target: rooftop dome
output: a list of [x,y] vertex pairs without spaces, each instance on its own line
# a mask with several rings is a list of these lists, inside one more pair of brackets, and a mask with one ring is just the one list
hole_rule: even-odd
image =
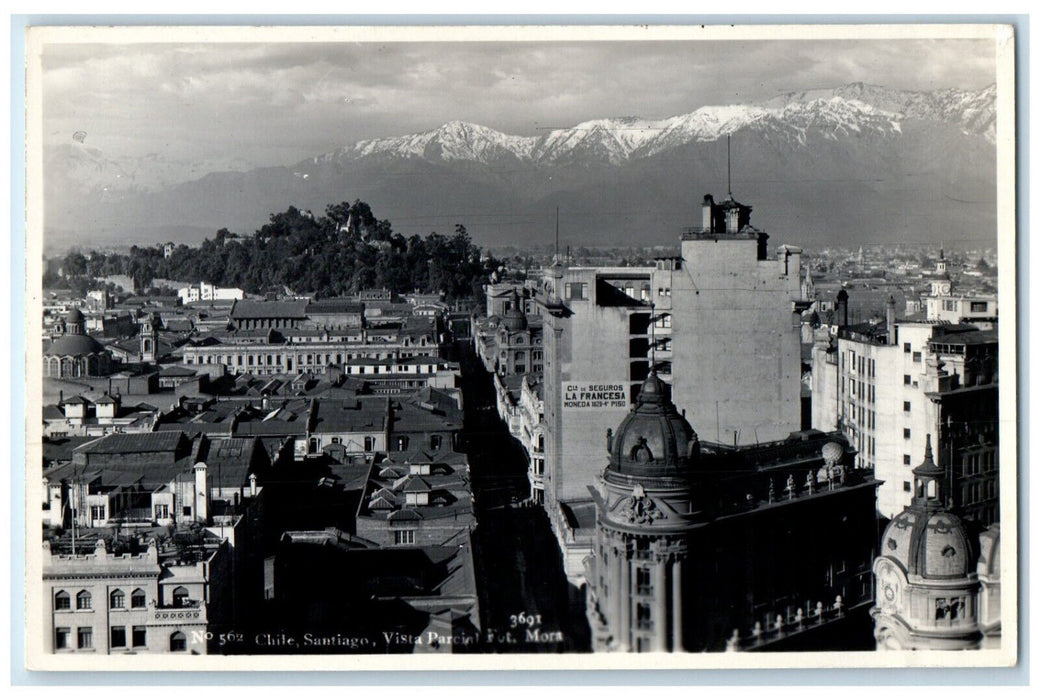
[[510,332],[520,331],[526,329],[526,319],[522,309],[520,297],[517,291],[514,288],[510,306],[505,312],[502,319],[503,326]]
[[636,404],[627,416],[623,419],[611,441],[609,471],[636,477],[658,477],[681,476],[695,464],[699,455],[700,447],[698,437],[687,420],[680,415],[668,395],[668,386],[652,372],[641,387]]
[[926,579],[949,580],[967,577],[975,572],[977,564],[977,553],[973,541],[960,518],[946,510],[941,487],[945,471],[934,463],[929,435],[927,439],[924,461],[914,469],[915,491],[911,504],[892,520],[886,529],[881,541],[881,554],[897,561],[910,577]]
[[56,338],[44,351],[44,356],[72,357],[103,353],[105,349],[100,343],[90,336],[78,334],[74,335],[69,334]]
[[75,324],[82,327],[85,322],[84,314],[77,308],[73,308],[66,314],[65,321],[67,325],[71,325]]

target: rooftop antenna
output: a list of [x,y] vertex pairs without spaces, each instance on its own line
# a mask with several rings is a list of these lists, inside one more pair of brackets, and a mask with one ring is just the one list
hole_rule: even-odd
[[557,205],[556,210],[555,240],[555,257],[557,262],[559,262],[559,208]]
[[727,182],[728,196],[732,199],[731,171],[730,137],[730,135],[727,135]]

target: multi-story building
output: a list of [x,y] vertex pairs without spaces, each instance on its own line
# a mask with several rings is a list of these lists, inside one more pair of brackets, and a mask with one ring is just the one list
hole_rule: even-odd
[[942,250],[935,271],[929,275],[929,293],[922,298],[927,320],[951,323],[973,323],[985,329],[992,328],[997,321],[997,299],[995,294],[961,294],[955,292],[948,270],[947,262]]
[[190,285],[178,290],[178,296],[183,304],[187,304],[202,301],[229,301],[240,300],[244,298],[244,291],[238,288],[222,288],[202,281],[199,285]]
[[822,332],[813,350],[813,427],[822,430],[842,429],[857,450],[857,465],[874,471],[882,484],[878,492],[878,512],[887,519],[897,515],[912,499],[912,466],[923,460],[922,434],[936,435],[939,464],[950,469],[947,490],[959,512],[982,518],[984,524],[993,524],[997,518],[998,385],[997,380],[997,333],[977,330],[974,326],[896,319],[894,300],[889,299],[884,322],[839,326],[834,343]]
[[535,504],[544,505],[545,445],[543,385],[541,376],[527,374],[521,386],[519,406],[520,420],[520,431],[519,438],[528,458],[528,477],[530,484],[530,498]]
[[544,362],[543,331],[542,319],[535,309],[527,309],[533,302],[528,296],[528,289],[520,290],[514,286],[509,292],[499,292],[498,297],[488,297],[488,308],[502,312],[493,314],[477,323],[478,330],[475,339],[477,353],[490,373],[503,375],[521,375],[527,373],[541,374]]
[[[596,516],[593,552],[587,560],[587,612],[596,651],[708,651],[821,647],[826,628],[866,626],[865,612],[872,600],[871,564],[875,553],[876,523],[872,474],[851,466],[852,453],[840,433],[805,433],[783,440],[743,448],[703,442],[670,399],[668,386],[652,373],[642,386],[633,408],[605,440],[610,461],[593,488]],[[839,636],[848,648],[858,648],[854,634]]]
[[[547,270],[539,291],[545,348],[544,379],[546,455],[544,487],[546,509],[565,550],[568,573],[576,585],[581,579],[580,561],[590,550],[594,510],[585,489],[598,477],[596,459],[604,432],[623,419],[653,365],[660,379],[671,385],[675,403],[719,442],[741,445],[780,439],[801,428],[800,314],[809,304],[801,300],[801,250],[781,245],[774,259],[767,258],[767,234],[750,226],[750,208],[729,198],[717,204],[710,195],[703,200],[701,225],[682,231],[680,256],[658,259],[653,267],[570,268],[555,264]],[[568,542],[569,533],[584,533],[573,542]]]
[[115,552],[100,538],[91,553],[53,551],[51,542],[43,542],[42,574],[43,582],[43,642],[48,653],[134,654],[141,653],[206,654],[218,650],[213,642],[230,624],[231,600],[233,596],[232,559],[228,542],[211,535],[194,537],[186,533],[176,533],[159,544],[152,538],[141,552]]
[[106,393],[94,401],[78,396],[62,400],[59,404],[45,406],[43,410],[43,433],[44,437],[94,436],[98,437],[113,433],[149,432],[154,428],[160,412],[156,407],[149,405],[124,405],[119,395],[111,396]]

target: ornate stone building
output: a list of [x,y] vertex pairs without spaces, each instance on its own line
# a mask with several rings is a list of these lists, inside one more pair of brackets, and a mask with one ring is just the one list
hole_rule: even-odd
[[840,433],[799,432],[784,440],[741,448],[702,441],[671,401],[668,387],[653,371],[640,388],[636,402],[615,433],[608,431],[609,463],[592,492],[597,516],[591,556],[586,559],[586,608],[595,650],[636,651],[710,651],[760,649],[870,648],[868,608],[873,601],[871,568],[877,532],[874,508],[875,481],[869,471],[850,468],[854,457]]
[[653,373],[643,384],[635,407],[621,422],[616,435],[608,434],[609,465],[603,473],[600,491],[593,493],[597,503],[596,570],[588,579],[597,584],[590,594],[589,617],[598,648],[631,651],[683,650],[683,570],[689,557],[688,536],[691,528],[702,522],[703,505],[698,498],[700,447],[696,433],[667,397],[665,384]]
[[983,635],[993,642],[1000,637],[1000,584],[999,527],[988,530],[978,537],[972,535],[967,524],[947,509],[946,470],[934,464],[929,434],[926,444],[924,461],[914,469],[914,494],[910,505],[893,519],[882,536],[881,551],[873,566],[876,582],[876,605],[871,611],[875,626],[875,637],[878,650],[910,649],[947,650],[976,649],[983,646]]
[[43,350],[43,372],[46,377],[64,378],[105,376],[112,372],[112,355],[96,340],[85,333],[85,320],[83,314],[77,309],[72,309],[54,329],[57,337]]

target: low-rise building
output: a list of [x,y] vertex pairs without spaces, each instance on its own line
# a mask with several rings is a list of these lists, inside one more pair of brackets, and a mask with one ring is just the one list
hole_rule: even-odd
[[97,539],[92,552],[84,552],[78,547],[64,552],[62,543],[43,542],[42,566],[44,646],[49,653],[131,654],[146,653],[205,654],[218,651],[211,640],[229,627],[233,586],[229,543],[209,534],[180,532],[160,543],[151,538],[140,551],[118,552],[103,539]]

